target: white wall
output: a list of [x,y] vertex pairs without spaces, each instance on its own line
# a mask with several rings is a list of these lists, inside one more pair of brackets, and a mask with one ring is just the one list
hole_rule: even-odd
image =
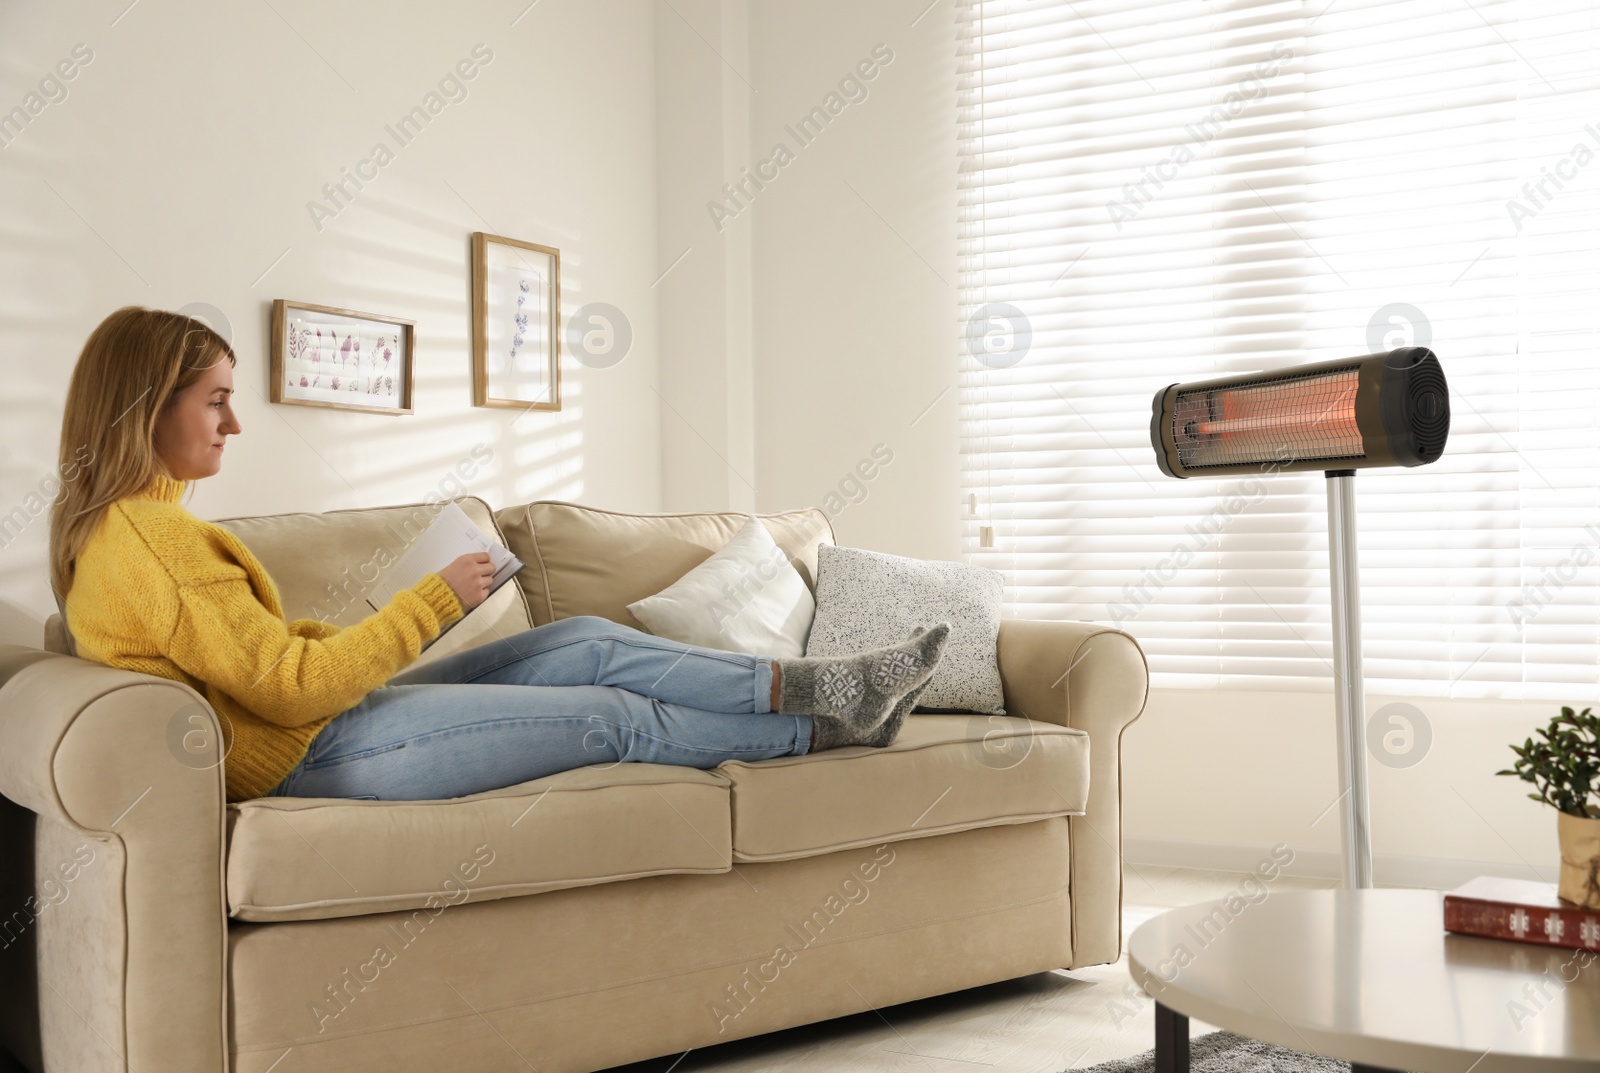
[[757,502],[753,347],[751,339],[751,242],[748,228],[722,234],[710,225],[704,206],[747,153],[750,105],[747,5],[741,0],[686,0],[657,6],[657,281],[654,286],[660,321],[661,476],[663,509],[672,511],[772,509]]
[[[841,543],[927,558],[958,559],[961,534],[955,393],[955,256],[954,15],[950,5],[854,4],[840,0],[687,0],[658,10],[658,105],[660,262],[664,269],[689,250],[661,282],[664,509],[782,509],[815,504],[828,512]],[[789,132],[831,93],[840,95],[819,134]]]
[[[782,144],[796,157],[725,230],[729,234],[754,226],[756,449],[762,505],[823,504],[841,543],[921,558],[958,560],[961,548],[957,396],[955,17],[951,3],[922,1],[865,4],[815,1],[753,4],[750,47],[756,93],[752,117],[751,158],[768,160]],[[814,138],[798,124],[834,92],[845,105]],[[839,84],[864,61],[876,72],[860,92]]]
[[[1283,842],[1296,852],[1292,873],[1335,877],[1341,874],[1339,784],[1332,694],[1156,690],[1143,716],[1125,732],[1125,855],[1134,862],[1251,869],[1270,846]],[[1381,738],[1370,743],[1368,766],[1375,879],[1379,884],[1453,887],[1480,873],[1554,881],[1558,858],[1554,811],[1525,797],[1531,786],[1517,779],[1492,775],[1515,760],[1507,745],[1523,741],[1558,710],[1543,704],[1408,698],[1432,734],[1429,747],[1410,753],[1398,738],[1394,743],[1402,757],[1421,756],[1413,766],[1393,767],[1375,758],[1384,748]],[[1367,696],[1368,717],[1401,697]]]
[[[91,5],[0,5],[0,109],[9,110],[81,42],[94,57],[0,154],[0,516],[28,504],[27,494],[54,472],[66,382],[86,336],[106,314],[125,304],[174,309],[200,301],[219,307],[232,324],[242,434],[230,444],[222,474],[197,484],[190,507],[201,518],[421,501],[481,441],[495,458],[466,483],[494,507],[550,497],[619,509],[658,510],[661,497],[655,303],[655,5],[637,0],[544,0],[512,24],[527,5],[332,5],[283,0],[272,6],[109,2]],[[635,331],[630,355],[607,370],[564,360],[560,414],[471,406],[468,235],[480,230],[559,247],[564,311],[598,300],[622,308]],[[397,417],[267,403],[268,310],[276,297],[396,315],[416,321],[415,415]],[[47,516],[41,511],[0,547],[0,642],[37,644],[53,603],[46,579]],[[399,147],[384,133],[481,42],[494,56],[413,142]],[[394,159],[318,232],[305,206],[383,141]]]

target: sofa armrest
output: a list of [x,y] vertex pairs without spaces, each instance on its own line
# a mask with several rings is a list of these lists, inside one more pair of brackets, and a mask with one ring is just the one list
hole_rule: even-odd
[[[31,874],[36,895],[28,909],[8,917],[0,968],[7,994],[38,994],[36,1037],[21,1042],[51,1069],[205,1071],[228,1069],[226,1010],[225,800],[220,725],[206,700],[182,683],[17,645],[0,645],[0,793],[38,817],[30,824],[6,823],[7,842],[28,838],[32,845],[4,845],[0,852]],[[89,862],[70,868],[57,858],[68,840],[83,848]],[[38,975],[17,991],[20,974]]]
[[1084,730],[1090,736],[1090,787],[1085,816],[1070,818],[1073,967],[1114,962],[1121,954],[1122,839],[1121,832],[1120,741],[1123,730],[1142,713],[1148,693],[1148,669],[1142,649],[1129,634],[1092,623],[1003,619],[998,634],[998,659],[1007,714]]

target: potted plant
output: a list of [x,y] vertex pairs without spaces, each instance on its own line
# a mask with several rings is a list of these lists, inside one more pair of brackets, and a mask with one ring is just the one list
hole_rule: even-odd
[[1587,707],[1579,714],[1567,707],[1544,728],[1538,730],[1541,740],[1527,739],[1523,746],[1509,746],[1518,758],[1511,769],[1499,771],[1497,775],[1513,775],[1536,786],[1538,791],[1527,796],[1550,805],[1558,810],[1558,836],[1561,857],[1558,896],[1586,908],[1600,908],[1600,718]]

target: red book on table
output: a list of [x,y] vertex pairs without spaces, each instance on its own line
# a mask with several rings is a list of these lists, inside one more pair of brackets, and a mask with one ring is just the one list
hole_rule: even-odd
[[1444,927],[1449,932],[1566,948],[1600,950],[1600,910],[1586,909],[1557,897],[1554,884],[1492,877],[1478,877],[1444,896]]

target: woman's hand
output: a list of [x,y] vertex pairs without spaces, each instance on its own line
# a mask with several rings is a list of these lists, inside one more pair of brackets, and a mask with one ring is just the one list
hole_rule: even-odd
[[469,611],[485,600],[495,571],[488,552],[463,554],[438,572],[459,598],[464,612]]

